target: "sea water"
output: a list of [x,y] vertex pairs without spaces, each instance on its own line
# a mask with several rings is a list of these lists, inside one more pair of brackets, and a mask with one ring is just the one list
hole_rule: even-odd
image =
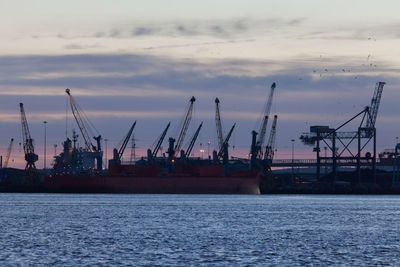
[[278,195],[150,195],[100,194],[0,194],[0,266],[117,266],[255,266],[278,265],[398,265],[400,258],[400,196]]

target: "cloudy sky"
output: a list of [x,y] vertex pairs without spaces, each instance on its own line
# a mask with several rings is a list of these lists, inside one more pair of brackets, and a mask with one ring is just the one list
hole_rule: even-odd
[[66,120],[66,99],[65,88],[70,88],[73,95],[102,136],[108,139],[108,154],[125,135],[133,121],[137,121],[135,136],[139,155],[154,143],[168,122],[173,124],[167,136],[178,137],[180,124],[192,95],[196,97],[194,114],[187,141],[200,122],[205,121],[194,153],[199,156],[200,145],[211,141],[211,150],[216,144],[214,97],[220,98],[222,120],[226,133],[235,121],[237,125],[231,140],[231,155],[245,157],[250,145],[250,132],[258,127],[271,83],[277,83],[272,112],[278,115],[277,146],[277,158],[289,158],[291,153],[290,139],[295,139],[295,154],[299,157],[311,157],[311,148],[301,144],[298,137],[312,125],[326,125],[336,127],[369,105],[376,81],[386,81],[377,121],[378,149],[392,148],[400,131],[399,107],[400,25],[398,1],[288,1],[185,1],[181,0],[161,1],[74,1],[39,0],[35,1],[0,1],[0,130],[0,154],[5,154],[10,138],[16,138],[11,166],[17,166],[23,160],[20,154],[21,131],[18,103],[23,101],[31,131],[40,159],[38,166],[43,166],[44,122],[47,121],[48,163],[54,153],[54,143],[60,153],[61,142],[77,127],[71,116]]

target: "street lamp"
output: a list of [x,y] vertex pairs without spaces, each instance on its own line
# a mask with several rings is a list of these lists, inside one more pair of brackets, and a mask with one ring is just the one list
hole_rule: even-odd
[[210,160],[210,147],[211,141],[208,141],[207,145],[208,143],[208,157]]
[[57,144],[54,144],[54,156],[58,155],[57,154]]
[[46,168],[46,145],[47,133],[46,124],[48,123],[47,121],[43,121],[44,125],[44,171]]

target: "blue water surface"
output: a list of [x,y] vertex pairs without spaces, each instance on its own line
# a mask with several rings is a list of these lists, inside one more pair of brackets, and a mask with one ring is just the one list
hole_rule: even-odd
[[59,266],[203,266],[330,265],[397,265],[400,258],[400,197],[396,196],[266,195],[257,196],[227,195],[152,195],[92,194],[0,194],[0,266],[30,266],[34,265]]

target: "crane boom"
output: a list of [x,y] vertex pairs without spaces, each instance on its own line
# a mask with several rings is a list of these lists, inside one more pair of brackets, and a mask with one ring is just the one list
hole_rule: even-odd
[[224,156],[225,146],[228,145],[229,140],[233,131],[235,127],[236,123],[231,127],[231,128],[226,137],[219,151],[218,156],[219,158],[223,158]]
[[377,82],[375,88],[373,98],[371,99],[370,112],[371,117],[368,117],[366,124],[366,128],[370,129],[373,128],[374,128],[376,120],[380,102],[384,84],[385,86],[385,82]]
[[268,119],[270,112],[272,104],[273,97],[274,91],[276,87],[276,82],[272,83],[270,90],[270,94],[269,94],[264,113],[263,121],[260,128],[259,133],[260,133],[258,137],[257,145],[261,151],[264,143]]
[[28,170],[35,170],[36,168],[35,163],[38,159],[38,156],[34,151],[33,139],[31,137],[26,117],[23,105],[23,103],[20,103],[21,122],[22,128],[23,146],[25,155],[25,159],[27,163],[25,169]]
[[136,120],[130,128],[121,145],[118,151],[117,157],[118,156],[117,160],[121,160],[123,154],[129,141],[132,134],[134,128],[136,124]]
[[277,116],[276,114],[274,117],[274,119],[272,124],[271,131],[269,137],[268,142],[266,146],[266,150],[264,155],[264,159],[266,159],[269,163],[273,163],[272,162],[274,155],[275,142],[276,134]]
[[170,121],[166,127],[158,140],[158,141],[152,153],[152,158],[155,158],[156,157],[159,150],[165,137],[168,130],[170,126]]
[[[68,96],[72,112],[75,119],[79,128],[83,138],[87,149],[92,152],[100,150],[97,147],[92,144],[89,134],[79,110],[70,92],[70,89],[66,88],[68,89],[65,90]],[[99,144],[100,136],[95,138],[98,142]]]
[[15,139],[11,138],[7,151],[6,157],[5,159],[4,168],[7,168],[8,166],[8,164],[11,153],[14,140]]
[[191,141],[187,149],[185,154],[185,158],[189,157],[190,154],[193,148],[199,134],[201,128],[203,124],[203,123],[202,121],[195,133],[191,140]]
[[174,155],[180,151],[181,147],[191,120],[193,109],[193,105],[196,99],[193,95],[192,98],[190,100],[190,104],[187,112],[186,115],[181,131],[176,143],[173,153],[173,155]]
[[223,140],[222,125],[220,115],[220,111],[219,104],[220,102],[218,98],[215,99],[216,107],[215,120],[216,124],[217,136],[218,141],[219,149],[222,150],[223,144]]

